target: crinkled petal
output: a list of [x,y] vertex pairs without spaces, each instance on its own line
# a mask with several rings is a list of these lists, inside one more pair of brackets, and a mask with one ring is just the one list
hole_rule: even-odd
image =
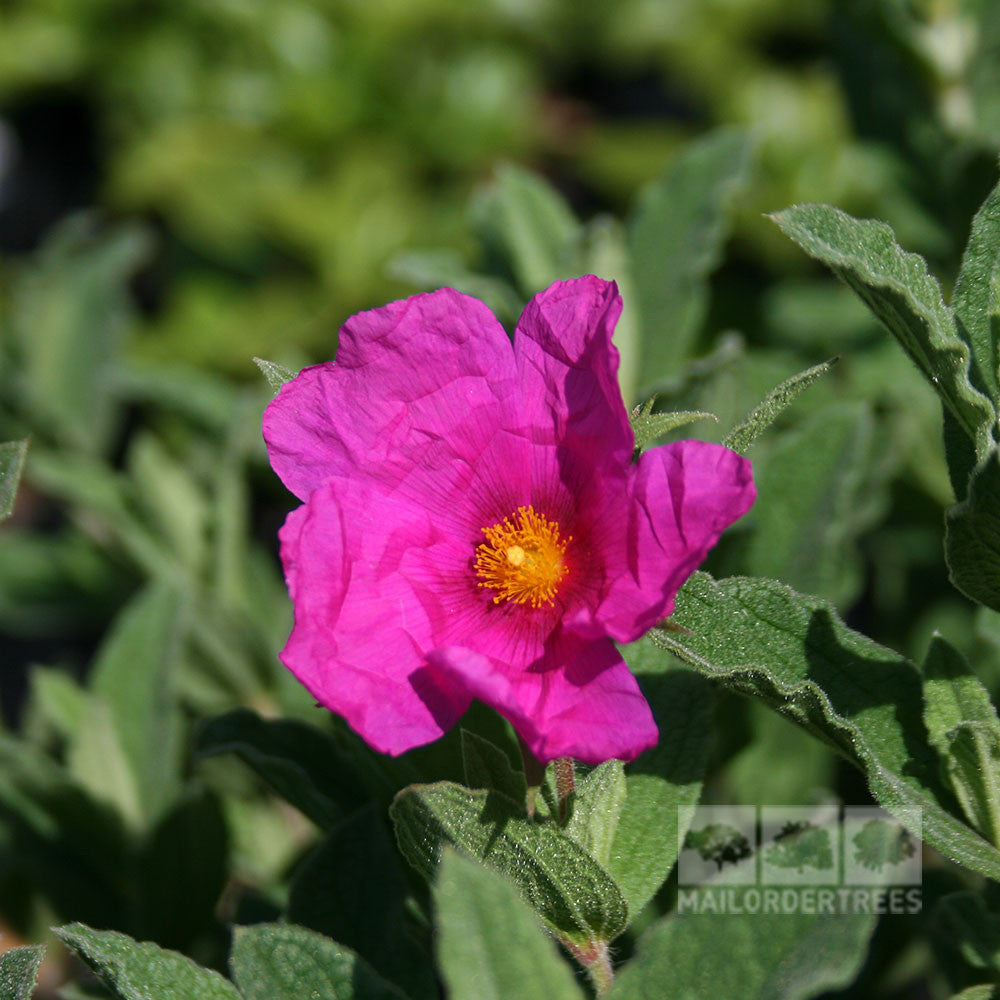
[[[712,443],[688,440],[648,450],[632,468],[627,499],[615,518],[613,498],[599,516],[605,530],[600,546],[600,556],[606,575],[606,588],[596,606],[578,608],[563,624],[585,635],[609,635],[618,642],[632,642],[672,612],[675,595],[727,527],[748,511],[756,496],[750,461],[730,450]],[[615,537],[618,530],[624,531],[624,537]]]
[[516,402],[517,392],[512,346],[504,330],[484,303],[447,288],[360,313],[347,321],[341,330],[336,362],[307,368],[284,386],[264,412],[263,430],[272,466],[288,488],[303,500],[329,476],[371,475],[384,482],[397,483],[423,469],[422,478],[434,475],[437,467],[455,454],[474,463],[483,443],[498,427],[511,422],[502,415]]
[[[519,320],[513,340],[523,403],[522,418],[532,430],[536,445],[558,445],[563,479],[585,479],[590,468],[629,463],[635,441],[617,381],[618,355],[611,338],[623,305],[616,284],[589,276],[555,283],[530,301]],[[542,453],[538,459],[552,458]]]
[[560,652],[561,668],[538,672],[508,670],[489,658],[459,645],[434,649],[427,657],[432,669],[456,687],[463,686],[467,694],[492,707],[509,720],[536,757],[544,763],[566,755],[593,765],[612,758],[631,760],[655,744],[659,736],[652,714],[633,676],[610,640],[585,641],[568,639]]
[[434,645],[434,628],[448,617],[445,598],[423,583],[418,567],[436,562],[451,545],[424,512],[379,493],[363,481],[333,479],[314,490],[308,502],[291,513],[281,533],[281,555],[295,610],[294,630],[279,658],[323,705],[344,717],[359,735],[379,751],[396,754],[436,739],[451,727],[469,705],[469,696],[426,668],[424,653]]

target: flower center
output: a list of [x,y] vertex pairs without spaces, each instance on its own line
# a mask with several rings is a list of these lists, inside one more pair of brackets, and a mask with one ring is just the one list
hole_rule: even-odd
[[480,586],[498,590],[492,602],[511,601],[517,604],[528,604],[536,608],[544,604],[552,604],[560,583],[569,571],[563,560],[567,543],[573,539],[560,540],[558,523],[538,514],[531,505],[519,507],[515,515],[482,530],[487,540],[477,547],[475,566]]

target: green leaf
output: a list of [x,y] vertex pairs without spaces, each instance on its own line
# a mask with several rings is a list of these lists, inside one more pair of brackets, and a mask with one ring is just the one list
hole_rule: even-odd
[[538,175],[517,166],[509,164],[497,168],[495,182],[473,206],[473,215],[487,241],[500,247],[509,257],[518,286],[523,293],[532,294],[562,277],[568,256],[579,232],[579,224],[565,200],[550,184]]
[[149,942],[138,942],[123,934],[112,931],[97,931],[79,923],[53,929],[55,934],[71,949],[76,952],[120,1000],[193,1000],[241,1000],[234,986],[217,973],[199,966],[183,955]]
[[298,870],[289,892],[288,917],[291,922],[319,932],[353,949],[381,975],[416,998],[437,996],[429,956],[414,942],[405,923],[408,887],[399,868],[398,856],[387,834],[384,822],[372,806],[366,806],[336,826]]
[[657,922],[640,939],[635,957],[621,970],[606,1000],[702,1000],[706,995],[706,983],[711,983],[711,996],[731,1000],[799,1000],[850,984],[861,968],[878,917],[870,914],[827,914],[749,913],[741,915],[709,912],[672,915]]
[[952,787],[970,824],[995,845],[1000,845],[1000,740],[994,728],[979,722],[964,722],[950,730],[947,735],[946,761],[945,766]]
[[974,218],[970,235],[952,297],[952,303],[959,331],[970,346],[981,387],[995,402],[999,396],[997,340],[1000,335],[1000,184],[994,187]]
[[628,903],[630,920],[636,917],[661,886],[674,865],[686,829],[679,825],[690,820],[690,811],[679,807],[695,806],[700,796],[711,736],[715,697],[711,682],[661,652],[647,637],[626,647],[623,654],[631,669],[637,674],[643,692],[652,709],[660,734],[657,745],[626,767],[626,797],[615,831],[608,869]]
[[890,227],[881,222],[856,219],[827,205],[799,205],[785,210],[772,217],[783,230],[809,254],[827,265],[863,300],[899,342],[947,406],[981,457],[989,446],[996,415],[991,402],[969,383],[970,349],[958,334],[952,311],[944,304],[938,283],[928,272],[923,258],[901,250]]
[[437,953],[443,979],[452,1000],[506,1000],[515,996],[520,1000],[583,1000],[583,995],[568,964],[560,958],[553,941],[545,935],[536,917],[513,888],[492,872],[450,850],[443,853],[434,887],[434,898],[437,915]]
[[1000,845],[1000,720],[985,687],[973,673],[960,653],[939,636],[934,635],[923,665],[925,709],[924,716],[930,741],[941,755],[945,775],[969,822],[995,845]]
[[198,731],[196,742],[196,759],[224,753],[235,753],[278,793],[322,828],[330,828],[367,800],[367,793],[334,739],[316,727],[295,720],[265,720],[245,708],[208,720]]
[[993,447],[971,475],[967,499],[949,508],[946,513],[945,554],[951,581],[957,589],[971,599],[996,610],[1000,610],[1000,451]]
[[564,829],[566,835],[572,838],[592,857],[603,866],[608,866],[620,816],[626,799],[626,782],[622,762],[617,760],[610,760],[597,767],[578,783],[571,800],[571,815]]
[[494,790],[519,803],[524,803],[527,791],[526,780],[523,771],[515,769],[504,751],[488,740],[464,728],[461,731],[461,749],[465,782],[472,789]]
[[932,915],[933,926],[941,938],[959,949],[964,959],[975,968],[987,970],[992,976],[1000,978],[1000,915],[988,903],[982,892],[962,891],[949,894],[940,899],[934,908]]
[[40,946],[32,946],[14,947],[0,954],[0,1000],[30,1000],[35,984],[38,969],[44,956],[45,948]]
[[630,269],[640,317],[642,352],[638,370],[640,383],[645,385],[677,371],[691,353],[708,311],[708,276],[718,264],[728,231],[726,208],[732,197],[746,181],[752,144],[743,132],[723,130],[686,145],[671,161],[661,177],[640,194],[629,228]]
[[627,919],[626,903],[610,875],[571,839],[563,834],[553,823],[534,823],[527,820],[522,806],[495,792],[471,791],[450,782],[411,786],[398,793],[390,809],[400,849],[413,866],[430,880],[445,846],[450,844],[508,878],[559,938],[580,947],[596,941],[610,941],[624,929]]
[[760,698],[856,763],[865,773],[876,800],[904,821],[915,811],[921,812],[921,837],[951,859],[991,878],[1000,878],[1000,852],[954,816],[951,795],[941,782],[938,757],[924,730],[921,679],[917,668],[902,656],[847,628],[826,601],[799,594],[776,581],[736,578],[716,582],[705,573],[695,573],[679,594],[671,621],[691,634],[661,631],[652,633],[658,645],[734,690]]
[[631,273],[631,263],[626,242],[627,236],[625,228],[617,218],[606,214],[590,220],[580,231],[578,244],[562,277],[572,278],[582,274],[592,274],[617,283],[624,307],[613,332],[613,343],[619,354],[618,380],[622,395],[627,405],[633,401],[637,392],[642,349],[640,319]]
[[141,513],[163,543],[194,578],[204,576],[203,569],[207,547],[207,530],[209,515],[209,498],[188,469],[186,462],[171,455],[158,436],[150,431],[140,431],[133,436],[127,455],[127,470]]
[[86,692],[75,679],[65,671],[54,668],[34,666],[29,676],[31,691],[30,704],[33,712],[55,731],[61,739],[70,742],[85,719],[91,700]]
[[980,984],[966,988],[959,993],[952,996],[951,1000],[995,1000],[1000,994],[1000,987],[992,984]]
[[26,457],[28,445],[28,438],[20,441],[8,442],[0,444],[0,523],[11,516]]
[[872,471],[873,420],[866,404],[846,403],[823,408],[801,424],[777,437],[768,451],[753,466],[758,495],[754,511],[754,530],[747,541],[743,564],[752,575],[781,579],[801,591],[817,594],[845,607],[856,597],[862,584],[860,560],[856,553],[855,539],[878,511],[878,491]]
[[253,360],[267,381],[274,393],[278,392],[285,383],[295,378],[298,373],[284,366],[255,356]]
[[9,840],[19,874],[45,898],[49,906],[62,917],[65,913],[103,924],[119,920],[131,891],[121,867],[128,845],[119,816],[87,795],[60,766],[26,742],[0,733],[0,826]]
[[234,929],[230,963],[232,976],[244,1000],[300,1000],[307,997],[311,1000],[405,1000],[405,995],[381,978],[360,958],[349,949],[315,932],[296,926],[263,923]]
[[190,785],[185,793],[142,842],[137,853],[137,894],[139,901],[139,932],[164,946],[187,950],[214,922],[214,910],[225,887],[228,876],[228,827],[221,803],[215,792]]
[[16,287],[11,300],[10,318],[23,376],[21,405],[38,425],[65,447],[95,454],[106,446],[113,428],[117,402],[112,392],[113,372],[133,312],[126,283],[151,249],[148,233],[133,226],[122,226],[101,234],[92,217],[78,215],[59,225]]
[[[98,653],[90,679],[90,691],[107,706],[110,733],[103,740],[88,725],[73,746],[78,754],[85,740],[96,742],[95,753],[114,736],[120,748],[134,784],[142,821],[148,823],[162,815],[179,792],[185,747],[183,721],[175,690],[187,624],[187,609],[174,589],[153,583],[132,600],[112,625]],[[114,748],[106,744],[107,752],[113,755]]]
[[947,732],[961,723],[972,721],[984,724],[1000,734],[1000,720],[987,690],[959,652],[939,635],[934,634],[922,667],[924,678],[925,720],[931,742],[939,747],[944,746]]
[[89,696],[86,713],[67,751],[66,766],[78,785],[97,801],[115,810],[133,831],[143,827],[144,818],[136,776],[126,756],[109,707],[102,698]]
[[741,454],[745,453],[753,442],[770,426],[781,412],[806,388],[831,369],[839,359],[835,357],[803,371],[784,381],[776,387],[737,425],[730,430],[721,441],[723,445]]
[[658,413],[654,414],[645,410],[633,415],[630,421],[635,438],[635,448],[641,450],[654,440],[664,434],[693,422],[703,419],[718,420],[713,414],[700,411],[685,411]]
[[428,290],[449,287],[479,299],[486,304],[502,323],[515,323],[525,302],[506,280],[477,273],[469,269],[459,252],[450,250],[402,251],[390,260],[387,271],[391,277]]

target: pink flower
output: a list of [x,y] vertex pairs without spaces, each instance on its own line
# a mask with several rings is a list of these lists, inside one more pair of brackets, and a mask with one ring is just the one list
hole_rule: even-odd
[[541,762],[568,755],[589,763],[635,757],[658,740],[649,706],[612,641],[631,642],[672,612],[674,595],[728,525],[748,510],[755,496],[749,461],[718,445],[689,440],[648,450],[633,464],[634,441],[616,378],[619,357],[610,339],[622,306],[616,285],[589,276],[552,285],[527,304],[512,341],[484,304],[447,288],[353,316],[341,329],[337,361],[308,368],[283,388],[264,414],[263,428],[273,469],[304,503],[290,514],[281,532],[281,553],[296,620],[280,659],[312,693],[379,751],[396,754],[436,739],[454,724],[475,697],[506,717]]

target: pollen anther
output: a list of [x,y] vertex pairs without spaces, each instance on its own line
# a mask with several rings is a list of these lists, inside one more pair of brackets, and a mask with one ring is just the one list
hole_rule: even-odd
[[559,524],[539,514],[530,505],[519,507],[515,514],[482,530],[487,540],[476,548],[475,568],[480,586],[496,590],[493,602],[511,601],[517,604],[529,604],[534,608],[553,603],[560,584],[568,572],[564,559],[565,549],[572,538],[560,539]]

